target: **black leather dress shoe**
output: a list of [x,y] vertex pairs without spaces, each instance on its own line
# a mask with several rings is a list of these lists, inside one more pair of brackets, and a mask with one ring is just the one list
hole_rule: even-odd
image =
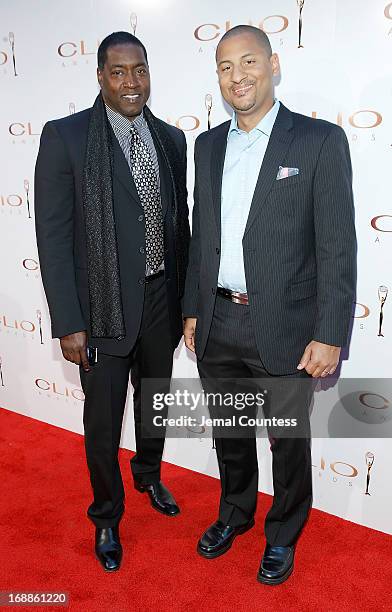
[[271,546],[267,544],[265,550],[257,577],[258,581],[265,584],[275,585],[283,583],[291,574],[294,568],[294,546]]
[[143,485],[135,482],[135,489],[141,492],[147,492],[149,495],[152,507],[158,511],[168,516],[174,516],[179,514],[180,510],[175,500],[170,492],[162,482],[155,483],[147,485]]
[[122,547],[120,542],[118,526],[111,528],[96,528],[95,551],[98,559],[105,570],[109,572],[119,570],[122,558]]
[[254,526],[254,519],[252,519],[244,525],[237,527],[229,526],[218,520],[210,526],[200,539],[197,546],[197,552],[204,557],[208,559],[215,558],[222,555],[230,549],[236,536],[244,533]]

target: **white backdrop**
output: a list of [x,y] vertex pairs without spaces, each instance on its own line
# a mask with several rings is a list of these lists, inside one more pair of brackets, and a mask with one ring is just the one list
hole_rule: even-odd
[[[0,193],[0,244],[1,268],[0,319],[0,406],[81,433],[83,397],[76,367],[63,361],[57,341],[51,341],[49,317],[41,282],[35,238],[33,176],[41,129],[44,122],[91,106],[98,90],[95,77],[97,44],[111,31],[135,29],[148,50],[152,79],[151,108],[156,115],[181,127],[186,133],[189,155],[189,192],[193,189],[193,141],[207,126],[205,94],[212,94],[212,126],[229,118],[220,98],[214,63],[215,46],[226,28],[246,22],[264,28],[281,60],[282,76],[275,93],[290,109],[341,124],[350,142],[353,166],[358,240],[358,285],[349,358],[345,355],[340,383],[331,392],[326,430],[333,431],[337,416],[347,439],[316,438],[313,443],[314,506],[336,515],[392,534],[390,512],[392,497],[390,472],[392,450],[389,438],[392,425],[391,393],[381,380],[353,389],[350,378],[374,377],[386,380],[390,375],[392,323],[391,296],[384,304],[383,336],[378,336],[379,308],[378,286],[391,286],[392,209],[389,190],[391,166],[391,82],[392,4],[385,0],[305,1],[303,11],[302,48],[298,48],[298,8],[296,0],[228,1],[224,2],[165,0],[94,0],[84,1],[15,0],[0,7],[1,158]],[[171,439],[166,443],[165,460],[216,476],[217,464],[211,441],[190,435],[188,439]],[[178,377],[197,377],[194,361],[181,345],[175,356],[174,374]],[[260,489],[271,493],[270,452],[265,441],[259,441],[261,471]],[[133,448],[132,402],[129,398],[123,433],[123,447]],[[369,495],[365,495],[367,467],[365,453],[374,453]]]

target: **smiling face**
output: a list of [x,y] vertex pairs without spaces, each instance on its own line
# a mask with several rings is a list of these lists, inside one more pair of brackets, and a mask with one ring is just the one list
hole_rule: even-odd
[[277,55],[273,53],[270,58],[267,52],[256,36],[251,33],[239,33],[221,41],[217,50],[217,70],[221,92],[226,102],[236,111],[239,124],[241,123],[241,119],[255,126],[273,105],[273,76],[279,74],[279,61]]
[[149,70],[143,50],[140,46],[132,44],[120,44],[108,48],[105,63],[102,69],[97,68],[97,74],[103,98],[110,108],[131,119],[140,114],[150,95],[150,79]]

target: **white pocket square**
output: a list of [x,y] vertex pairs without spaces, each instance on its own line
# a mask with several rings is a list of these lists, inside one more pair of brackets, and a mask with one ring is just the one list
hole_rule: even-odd
[[277,175],[276,180],[279,180],[291,177],[299,174],[299,170],[298,168],[294,168],[286,167],[279,166],[278,174]]

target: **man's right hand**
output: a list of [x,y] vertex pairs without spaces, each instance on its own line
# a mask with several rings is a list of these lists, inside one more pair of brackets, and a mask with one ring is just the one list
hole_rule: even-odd
[[195,352],[195,345],[194,341],[197,318],[186,318],[184,322],[184,327],[183,331],[185,344],[187,348],[193,352]]
[[90,369],[88,361],[86,348],[87,346],[87,336],[86,331],[82,331],[64,336],[60,338],[60,345],[64,358],[69,361],[78,365],[82,365],[84,371],[89,373]]

